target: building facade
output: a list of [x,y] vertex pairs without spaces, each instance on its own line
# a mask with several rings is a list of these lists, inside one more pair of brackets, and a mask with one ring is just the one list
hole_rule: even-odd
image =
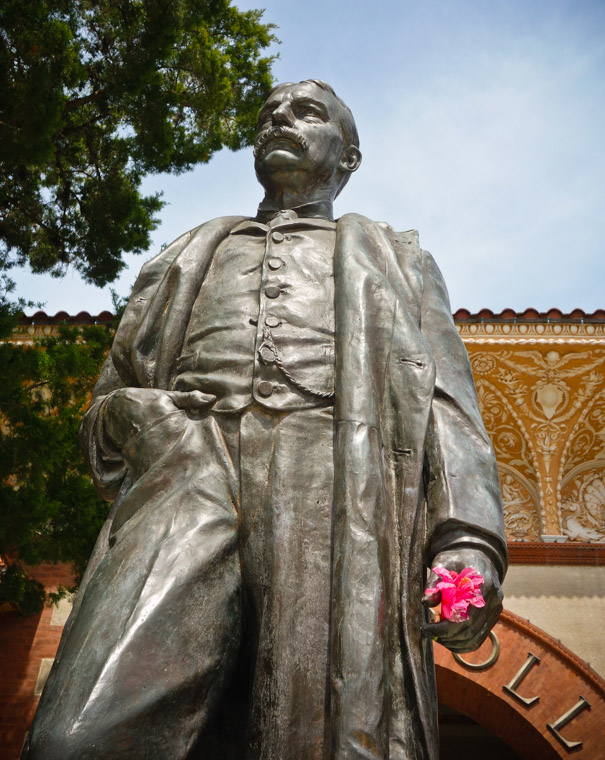
[[[511,564],[505,584],[505,610],[490,637],[477,652],[459,657],[435,645],[443,758],[484,757],[496,760],[567,758],[572,755],[580,760],[596,760],[605,756],[605,574],[605,311],[562,313],[555,309],[543,314],[530,309],[522,313],[460,310],[453,316],[469,353],[483,417],[497,454]],[[17,759],[70,607],[64,600],[58,608],[48,609],[35,618],[23,618],[5,605],[0,605],[0,758]],[[14,339],[23,343],[51,333],[62,320],[76,325],[110,321],[109,312],[93,317],[84,312],[74,317],[61,313],[52,318],[41,312],[23,321]],[[70,582],[69,567],[41,566],[35,573],[50,587]]]
[[[605,310],[586,315],[581,309],[566,315],[555,309],[543,314],[530,309],[520,314],[508,309],[498,315],[486,310],[474,315],[460,309],[454,316],[470,357],[483,418],[495,448],[501,484],[511,566],[504,584],[505,610],[490,639],[475,653],[458,658],[436,645],[439,697],[443,708],[442,729],[444,756],[448,743],[459,758],[475,738],[483,752],[466,756],[537,758],[577,757],[595,759],[605,757],[605,599],[602,585],[605,580]],[[451,708],[463,716],[450,715]]]

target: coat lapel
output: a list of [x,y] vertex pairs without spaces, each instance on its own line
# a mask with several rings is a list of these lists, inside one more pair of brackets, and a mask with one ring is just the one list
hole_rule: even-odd
[[115,366],[125,383],[137,386],[170,389],[177,358],[181,349],[194,302],[213,255],[220,243],[243,217],[223,217],[211,221],[183,235],[143,267],[117,333],[111,353]]
[[[419,328],[421,285],[417,240],[412,236],[393,240],[384,228],[358,215],[346,215],[338,224],[335,257],[336,399],[333,583],[331,634],[331,760],[430,758],[434,735],[430,701],[431,687],[423,671],[426,656],[420,636],[419,603],[422,589],[423,515],[419,488],[424,440],[434,379],[433,363]],[[407,598],[410,581],[421,589],[416,602],[402,615],[401,597]],[[406,629],[414,619],[412,635]]]

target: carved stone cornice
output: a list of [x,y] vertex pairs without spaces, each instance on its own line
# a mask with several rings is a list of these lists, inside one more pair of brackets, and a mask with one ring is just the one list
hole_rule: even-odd
[[599,543],[578,543],[572,542],[560,543],[524,542],[512,542],[508,544],[509,556],[509,563],[517,565],[544,565],[605,566],[605,544]]
[[542,345],[546,344],[559,345],[605,345],[605,323],[567,322],[517,322],[511,321],[501,322],[477,322],[457,321],[456,325],[459,333],[466,344],[475,344],[492,345],[513,343]]

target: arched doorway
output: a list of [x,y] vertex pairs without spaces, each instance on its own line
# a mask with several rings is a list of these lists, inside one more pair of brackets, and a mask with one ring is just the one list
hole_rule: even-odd
[[440,702],[439,707],[439,721],[440,743],[439,760],[461,760],[461,758],[485,758],[489,760],[522,760],[518,754],[505,742],[484,726],[460,712]]
[[[510,612],[504,611],[492,634],[478,651],[457,659],[443,647],[435,646],[435,654],[439,701],[445,708],[465,716],[488,732],[486,741],[492,733],[523,760],[554,760],[574,755],[574,760],[600,760],[603,756],[603,736],[605,721],[605,681],[576,655],[546,633]],[[444,731],[444,754],[447,750],[447,731]],[[469,746],[463,756],[474,756]]]

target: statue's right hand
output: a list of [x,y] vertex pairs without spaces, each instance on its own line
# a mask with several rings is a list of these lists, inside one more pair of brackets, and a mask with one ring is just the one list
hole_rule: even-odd
[[194,414],[204,411],[213,404],[217,397],[212,394],[208,394],[197,390],[184,392],[178,391],[170,391],[168,393],[174,405],[178,408]]
[[104,417],[105,433],[120,450],[127,440],[144,428],[177,409],[181,409],[193,413],[200,412],[209,407],[217,398],[213,395],[195,391],[187,392],[171,391],[149,388],[138,388],[133,387],[115,390],[108,399]]

